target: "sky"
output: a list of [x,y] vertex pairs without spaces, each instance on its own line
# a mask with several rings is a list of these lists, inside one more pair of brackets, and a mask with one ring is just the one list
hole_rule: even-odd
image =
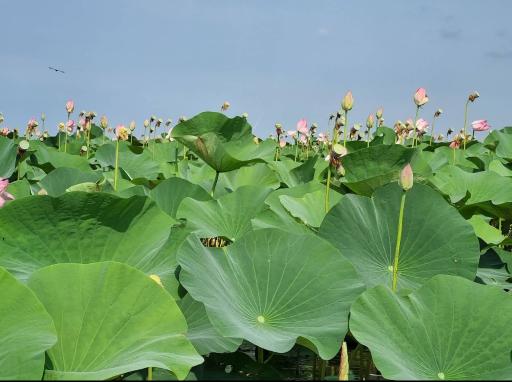
[[[0,0],[1,23],[0,46],[0,110],[5,116],[4,126],[24,128],[30,118],[46,114],[46,126],[54,132],[58,123],[66,118],[65,104],[68,99],[75,100],[76,110],[93,110],[100,116],[105,114],[113,126],[135,120],[140,134],[143,120],[151,115],[175,121],[182,115],[189,117],[206,110],[218,111],[225,100],[232,104],[227,114],[231,116],[246,113],[256,135],[266,136],[274,131],[274,124],[279,121],[285,129],[293,129],[300,118],[319,124],[319,131],[327,131],[328,116],[339,109],[344,94],[350,89],[354,96],[354,107],[349,116],[349,123],[364,122],[368,114],[383,106],[386,126],[414,116],[413,94],[418,87],[426,88],[430,101],[419,114],[430,122],[437,107],[445,111],[436,124],[436,132],[462,129],[465,102],[469,93],[476,89],[481,96],[470,108],[468,120],[487,119],[495,130],[512,124],[512,29],[508,27],[512,10],[512,0],[469,1],[463,0],[404,0],[382,1],[347,0],[166,0],[54,1]],[[48,65],[64,70],[65,74],[49,71]]]

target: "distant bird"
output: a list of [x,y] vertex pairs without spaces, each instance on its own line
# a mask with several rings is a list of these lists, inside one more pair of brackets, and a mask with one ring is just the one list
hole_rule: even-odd
[[59,73],[65,74],[65,72],[59,69],[54,68],[50,66],[48,67],[51,71],[52,70],[56,72],[61,72]]

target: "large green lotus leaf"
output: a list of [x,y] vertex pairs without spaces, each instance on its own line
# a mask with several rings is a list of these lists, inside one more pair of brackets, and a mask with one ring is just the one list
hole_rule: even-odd
[[402,168],[411,161],[416,151],[415,149],[407,148],[401,145],[378,145],[352,152],[342,158],[342,164],[345,169],[345,176],[342,181],[342,183],[356,193],[369,196],[379,187],[397,179]]
[[13,141],[13,140],[4,137],[0,137],[0,178],[8,178],[12,175],[16,168],[17,147]]
[[160,183],[150,192],[150,196],[162,210],[174,218],[182,201],[187,197],[191,198],[195,200],[204,201],[211,200],[211,196],[201,187],[181,178],[174,177],[165,180]]
[[489,163],[488,169],[491,171],[495,172],[502,176],[512,177],[512,169],[510,169],[503,164],[500,160],[495,159]]
[[231,193],[223,196],[216,200],[205,201],[201,201],[189,198],[184,199],[179,206],[176,216],[187,220],[187,226],[201,237],[224,237],[232,241],[236,240],[244,234],[252,229],[251,223],[251,219],[267,207],[264,203],[264,201],[272,189],[264,187],[248,186],[244,186]]
[[[293,216],[301,220],[306,225],[316,228],[320,226],[327,212],[325,210],[325,189],[309,193],[299,197],[290,196],[285,194],[278,197],[284,208]],[[341,200],[342,195],[336,192],[331,192],[329,196],[329,209],[331,208]]]
[[429,162],[433,170],[436,171],[441,168],[447,165],[455,165],[461,168],[463,168],[469,171],[477,170],[479,169],[478,165],[467,159],[463,150],[461,149],[452,149],[447,146],[441,146],[436,148],[433,154],[431,161]]
[[370,145],[376,145],[380,144],[391,145],[395,144],[396,138],[396,134],[394,130],[388,127],[384,126],[380,126],[375,131],[373,140],[370,143]]
[[[417,288],[436,274],[451,274],[474,279],[480,255],[478,241],[470,224],[434,190],[427,186],[416,184],[406,193],[403,221],[403,226],[398,266],[398,288],[408,290]],[[370,287],[383,284],[391,286],[401,198],[403,192],[397,183],[393,183],[378,189],[372,198],[355,195],[345,195],[339,203],[328,212],[320,228],[319,234],[331,242],[351,261]]]
[[216,173],[210,166],[206,165],[202,160],[194,161],[185,160],[181,160],[178,164],[178,172],[177,176],[199,186],[208,191],[212,190],[212,187]]
[[279,161],[273,161],[268,164],[279,176],[280,180],[289,187],[293,187],[310,182],[314,179],[315,173],[315,165],[317,161],[317,156],[310,158],[303,163],[293,161],[293,160],[283,158]]
[[497,156],[508,160],[512,160],[512,127],[508,127],[503,129],[499,130],[492,131],[486,138],[484,142],[487,145],[494,148]]
[[43,145],[39,145],[36,152],[34,154],[37,160],[37,164],[44,169],[48,174],[52,169],[62,167],[75,168],[84,171],[90,171],[90,166],[85,156],[74,155],[64,152],[60,152],[56,149],[52,147],[48,147]]
[[484,251],[480,258],[479,267],[475,281],[480,283],[499,287],[502,289],[508,290],[512,289],[511,276],[507,269],[510,265],[506,262],[511,260],[511,254],[506,252],[501,248],[495,247],[491,247]]
[[49,196],[58,196],[64,194],[68,188],[74,185],[87,182],[96,183],[101,179],[101,173],[90,171],[85,172],[77,169],[65,167],[59,167],[52,171],[41,180],[40,184],[46,191]]
[[470,205],[485,202],[490,202],[495,205],[498,205],[512,202],[512,178],[502,176],[492,171],[485,171],[474,173],[467,172],[455,166],[443,166],[430,180],[432,184],[444,194],[449,196],[453,203],[457,202],[465,198],[469,191],[469,198],[464,201],[465,205]]
[[376,366],[387,380],[477,380],[510,379],[512,372],[511,352],[512,346],[512,328],[509,321],[512,316],[512,300],[509,295],[495,287],[485,286],[455,276],[437,275],[416,291],[405,297],[401,297],[385,287],[379,286],[362,294],[351,307],[350,330],[359,342],[369,347]]
[[500,230],[494,227],[489,224],[490,218],[486,217],[482,215],[474,215],[468,220],[473,227],[476,235],[486,243],[491,244],[499,244],[506,238],[500,231]]
[[18,281],[4,269],[0,267],[0,380],[41,380],[44,369],[45,351],[54,345],[57,340],[55,328],[52,319],[41,303],[30,289]]
[[18,199],[29,196],[31,195],[31,191],[30,184],[26,179],[22,179],[11,183],[8,186],[7,191],[15,197],[15,199]]
[[177,303],[186,319],[188,326],[187,338],[191,341],[197,351],[202,355],[212,353],[218,353],[235,352],[242,343],[242,339],[223,337],[215,328],[211,323],[207,315],[206,310],[203,304],[195,300],[188,294]]
[[346,333],[349,306],[365,287],[353,267],[332,245],[313,234],[294,234],[276,229],[263,229],[248,233],[231,245],[221,248],[204,248],[197,238],[189,237],[179,250],[178,261],[181,266],[180,281],[195,300],[204,303],[211,322],[221,334],[228,337],[243,338],[263,348],[277,352],[288,352],[297,341],[311,347],[324,359],[330,359],[336,354]]
[[[127,178],[131,180],[142,179],[156,179],[158,176],[160,171],[160,167],[158,163],[152,159],[151,153],[145,150],[140,153],[133,152],[125,141],[120,145],[119,154],[119,167]],[[91,162],[100,164],[103,167],[115,168],[115,157],[116,143],[109,143],[104,145],[100,146]]]
[[56,264],[39,270],[32,274],[28,283],[54,320],[58,335],[58,342],[47,352],[52,364],[52,369],[45,372],[45,379],[68,380],[93,380],[108,379],[123,373],[147,367],[157,367],[171,370],[180,378],[185,378],[191,367],[203,361],[186,337],[187,325],[184,317],[173,298],[147,275],[125,264],[113,262],[101,262],[90,264]]
[[178,154],[182,152],[182,148],[180,149],[177,147],[182,145],[175,141],[170,142],[166,141],[161,142],[159,141],[156,142],[152,141],[147,149],[152,159],[158,162],[165,162],[163,163],[175,162]]
[[[279,228],[293,233],[304,232],[309,232],[308,228],[303,223],[303,221],[298,221],[298,218],[294,218],[281,202],[281,197],[286,196],[292,198],[304,198],[308,193],[325,192],[325,186],[319,183],[314,182],[311,182],[289,188],[282,188],[271,192],[268,196],[265,202],[270,208],[270,210],[264,210],[251,221],[254,229],[269,228]],[[330,199],[335,200],[339,200],[342,195],[331,190],[330,195]],[[324,209],[324,203],[321,208]]]
[[149,274],[156,274],[161,277],[165,284],[165,278],[174,279],[175,260],[174,253],[166,249],[174,244],[171,228],[175,221],[159,209],[156,204],[146,197],[134,197],[126,199],[103,193],[72,192],[56,198],[45,196],[34,196],[13,201],[0,209],[0,266],[3,266],[19,279],[26,279],[34,271],[42,267],[57,263],[88,263],[109,260],[127,263]]
[[218,184],[216,190],[216,195],[218,195],[220,190],[224,190],[227,192],[225,193],[234,191],[242,186],[263,186],[275,189],[279,188],[280,182],[275,172],[265,163],[255,163],[255,164],[243,167],[237,170],[227,172],[220,174]]
[[215,170],[219,172],[231,171],[250,163],[271,160],[276,146],[270,142],[262,142],[258,145],[253,141],[252,128],[245,118],[241,117],[228,118],[223,113],[211,112],[203,112],[190,119],[180,123],[172,129],[172,137],[185,145]]

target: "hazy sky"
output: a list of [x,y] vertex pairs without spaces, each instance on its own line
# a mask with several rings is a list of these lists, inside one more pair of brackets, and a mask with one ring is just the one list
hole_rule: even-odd
[[[337,110],[346,91],[353,90],[355,102],[350,122],[363,121],[370,112],[383,105],[386,125],[414,115],[412,96],[417,87],[425,87],[431,100],[421,113],[428,121],[439,106],[446,112],[438,122],[439,130],[462,128],[465,99],[472,90],[478,90],[481,96],[471,107],[469,120],[488,119],[494,129],[512,124],[512,30],[510,26],[512,0],[465,1],[429,0],[358,1],[338,0],[238,0],[52,1],[0,0],[1,23],[0,46],[0,111],[4,113],[7,127],[24,127],[28,119],[44,111],[52,128],[66,117],[64,105],[67,99],[74,99],[77,110],[92,110],[108,116],[113,125],[136,120],[139,130],[143,120],[153,114],[176,121],[180,115],[192,116],[204,110],[218,110],[225,99],[231,103],[230,116],[247,112],[257,135],[268,135],[277,121],[287,129],[293,128],[300,117],[320,124],[320,131],[325,129],[329,114]],[[48,65],[65,70],[64,75],[50,71]]]

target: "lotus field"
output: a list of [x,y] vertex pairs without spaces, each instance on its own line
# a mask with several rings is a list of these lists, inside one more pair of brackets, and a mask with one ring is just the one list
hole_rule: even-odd
[[386,379],[457,380],[512,379],[512,299],[509,293],[512,268],[512,127],[490,130],[486,120],[470,121],[471,109],[480,94],[472,92],[461,109],[461,122],[457,132],[442,130],[442,109],[426,116],[423,107],[430,99],[421,87],[405,107],[414,118],[386,126],[383,108],[371,113],[361,125],[350,119],[354,101],[351,91],[346,94],[338,112],[326,117],[323,129],[302,119],[294,127],[275,126],[275,135],[263,140],[254,136],[248,115],[228,117],[228,101],[216,112],[204,112],[176,123],[153,116],[142,124],[111,127],[107,118],[90,111],[76,112],[73,100],[67,103],[56,135],[47,133],[45,117],[30,120],[25,130],[9,129],[1,115],[0,145],[0,379],[60,380],[243,379]]

